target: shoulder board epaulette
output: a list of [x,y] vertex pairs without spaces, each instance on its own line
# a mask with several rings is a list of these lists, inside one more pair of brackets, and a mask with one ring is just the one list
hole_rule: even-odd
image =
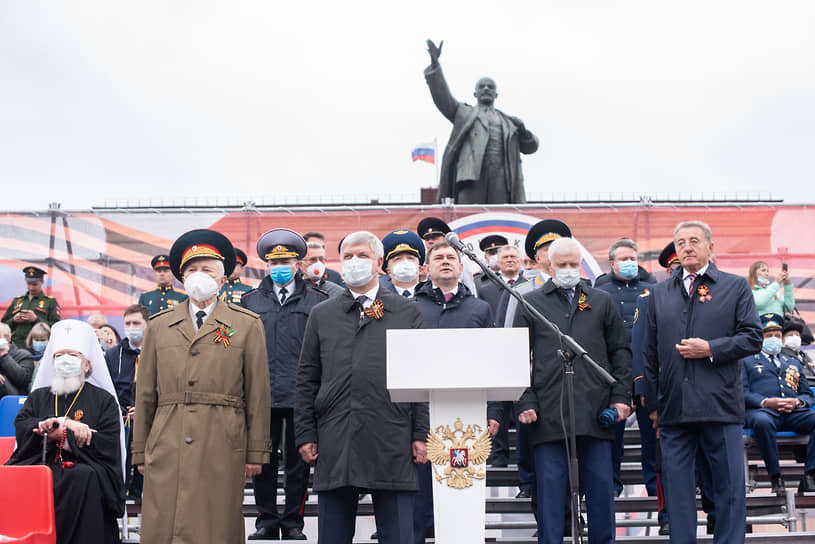
[[47,299],[52,299],[53,301],[54,297],[53,296],[45,295]]
[[149,319],[151,320],[170,312],[175,308],[173,307],[169,307],[155,314],[151,315]]
[[241,306],[236,305],[230,302],[227,302],[227,306],[231,309],[248,315],[255,318],[259,318],[259,315]]

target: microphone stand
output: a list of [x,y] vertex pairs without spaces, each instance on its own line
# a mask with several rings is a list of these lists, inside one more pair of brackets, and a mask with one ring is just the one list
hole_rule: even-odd
[[445,236],[448,242],[478,265],[487,278],[504,291],[517,300],[518,304],[528,313],[551,330],[558,338],[561,346],[558,353],[563,362],[563,372],[569,412],[569,421],[570,427],[568,431],[569,453],[568,471],[570,490],[572,542],[582,542],[582,532],[580,524],[579,469],[577,456],[574,399],[574,359],[582,359],[609,384],[613,384],[617,381],[603,368],[595,362],[581,345],[571,337],[561,332],[559,328],[528,303],[519,292],[511,288],[494,273],[487,265],[462,243],[455,232],[450,232]]

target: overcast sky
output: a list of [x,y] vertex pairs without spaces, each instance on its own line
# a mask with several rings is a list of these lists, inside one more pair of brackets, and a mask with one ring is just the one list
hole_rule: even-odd
[[409,160],[412,146],[437,138],[442,149],[452,126],[433,106],[422,72],[428,61],[424,39],[445,40],[441,61],[454,96],[471,103],[474,81],[487,74],[498,82],[498,108],[518,117],[542,140],[539,152],[524,158],[527,195],[531,199],[603,193],[665,194],[764,193],[793,202],[815,202],[815,3],[808,0],[779,2],[530,1],[490,2],[288,2],[186,1],[125,3],[104,1],[46,2],[0,2],[0,181],[4,190],[0,210],[41,209],[54,200],[69,208],[86,208],[116,199],[153,200],[294,201],[294,197],[358,201],[360,196],[417,200],[420,187],[434,184],[435,167]]

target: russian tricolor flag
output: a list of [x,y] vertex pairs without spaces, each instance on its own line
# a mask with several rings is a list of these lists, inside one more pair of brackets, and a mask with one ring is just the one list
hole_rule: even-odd
[[411,155],[413,161],[424,161],[435,165],[435,144],[420,144],[412,150]]

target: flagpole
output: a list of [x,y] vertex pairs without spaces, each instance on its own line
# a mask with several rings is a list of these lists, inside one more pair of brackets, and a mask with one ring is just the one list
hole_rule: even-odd
[[439,161],[437,141],[437,137],[434,137],[433,146],[434,144],[434,161],[435,171],[436,187],[440,187],[439,172]]

